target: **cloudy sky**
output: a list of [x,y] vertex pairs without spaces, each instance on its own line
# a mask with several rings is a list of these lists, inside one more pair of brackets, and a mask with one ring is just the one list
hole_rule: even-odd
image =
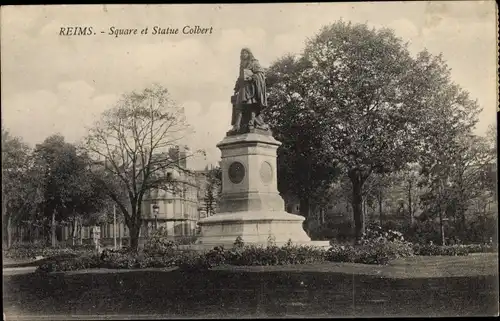
[[[409,41],[411,51],[415,53],[426,48],[433,54],[442,53],[452,70],[453,79],[477,98],[484,110],[477,131],[483,134],[488,125],[495,122],[496,103],[496,40],[495,3],[491,1],[458,1],[434,2],[380,3],[183,5],[71,6],[29,6],[1,7],[1,71],[2,123],[15,135],[20,136],[31,145],[41,142],[49,135],[59,132],[72,142],[77,142],[100,113],[111,106],[124,92],[142,89],[156,82],[166,86],[175,100],[185,108],[188,120],[196,130],[189,142],[191,149],[205,148],[208,157],[191,160],[190,165],[196,169],[219,160],[221,154],[215,146],[223,137],[229,128],[231,107],[229,100],[238,70],[239,50],[244,46],[250,47],[263,66],[267,66],[283,54],[300,52],[306,38],[314,35],[322,26],[341,19],[352,22],[393,28],[397,35]],[[212,35],[151,35],[151,29],[155,26],[181,29],[186,26],[214,27]],[[106,34],[112,26],[116,28],[149,28],[150,35],[113,37]],[[92,27],[97,35],[74,37],[59,36],[60,28],[70,26]]]

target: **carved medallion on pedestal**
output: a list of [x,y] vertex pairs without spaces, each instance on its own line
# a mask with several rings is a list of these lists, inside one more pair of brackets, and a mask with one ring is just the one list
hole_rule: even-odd
[[260,168],[260,177],[262,182],[266,185],[272,182],[273,178],[273,170],[272,165],[268,162],[262,162]]
[[245,169],[244,165],[239,162],[233,162],[229,167],[228,172],[228,176],[230,180],[233,184],[238,184],[242,182],[245,176]]

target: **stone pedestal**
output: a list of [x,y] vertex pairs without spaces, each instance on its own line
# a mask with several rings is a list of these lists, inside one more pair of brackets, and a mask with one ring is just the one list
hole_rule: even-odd
[[299,215],[290,214],[284,211],[284,202],[277,189],[276,152],[281,143],[268,134],[263,134],[257,131],[249,132],[249,133],[225,137],[217,146],[222,152],[221,168],[222,172],[222,193],[219,206],[220,212],[213,216],[200,220],[201,234],[198,244],[205,247],[221,246],[231,247],[239,235],[245,243],[267,245],[270,236],[274,239],[277,245],[284,244],[290,240],[295,244],[303,244],[323,246],[328,246],[328,242],[312,242],[304,230],[302,224],[305,218]]

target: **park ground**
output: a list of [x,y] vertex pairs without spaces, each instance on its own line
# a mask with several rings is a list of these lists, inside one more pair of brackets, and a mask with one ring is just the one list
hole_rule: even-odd
[[85,319],[104,315],[108,318],[122,318],[132,315],[145,318],[189,317],[194,318],[291,317],[444,316],[475,316],[498,315],[498,253],[452,257],[418,257],[396,260],[385,266],[344,263],[255,267],[220,266],[209,271],[188,272],[172,269],[116,270],[101,269],[45,274],[33,273],[33,267],[14,268],[4,264],[4,311],[8,318],[31,320],[43,314],[52,320],[64,318],[70,315]]

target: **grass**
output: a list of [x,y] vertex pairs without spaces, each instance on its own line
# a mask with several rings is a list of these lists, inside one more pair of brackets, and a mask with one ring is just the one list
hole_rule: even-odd
[[[393,262],[388,266],[379,266],[343,263],[284,266],[254,267],[220,267],[210,271],[200,272],[167,271],[158,269],[145,271],[129,270],[125,273],[117,273],[112,270],[98,270],[75,273],[4,275],[4,309],[7,317],[22,314],[31,319],[30,315],[63,315],[86,315],[87,319],[92,315],[155,315],[159,317],[201,317],[208,318],[251,317],[289,317],[418,316],[451,316],[494,315],[498,313],[498,255],[478,255],[466,257],[417,257]],[[439,276],[438,270],[455,271]],[[472,275],[473,270],[478,270],[485,275]],[[396,277],[385,277],[388,272]]]
[[215,270],[227,270],[247,272],[288,271],[335,273],[341,273],[351,275],[364,275],[398,279],[425,278],[454,277],[459,277],[496,275],[498,272],[498,253],[489,253],[487,254],[464,256],[424,256],[401,259],[392,261],[388,266],[351,263],[335,263],[331,262],[318,264],[296,265],[270,266],[223,266],[215,268]]
[[278,317],[291,316],[364,316],[431,315],[450,316],[495,314],[498,295],[494,286],[495,277],[444,278],[418,279],[386,279],[369,276],[356,276],[334,273],[281,271],[257,273],[253,272],[211,271],[200,273],[141,271],[126,273],[88,274],[73,275],[55,274],[43,277],[35,274],[15,275],[4,278],[4,310],[7,315],[26,314],[66,315],[73,314],[152,314],[173,317],[198,317],[210,315],[222,318],[246,315],[253,316],[262,315]]

